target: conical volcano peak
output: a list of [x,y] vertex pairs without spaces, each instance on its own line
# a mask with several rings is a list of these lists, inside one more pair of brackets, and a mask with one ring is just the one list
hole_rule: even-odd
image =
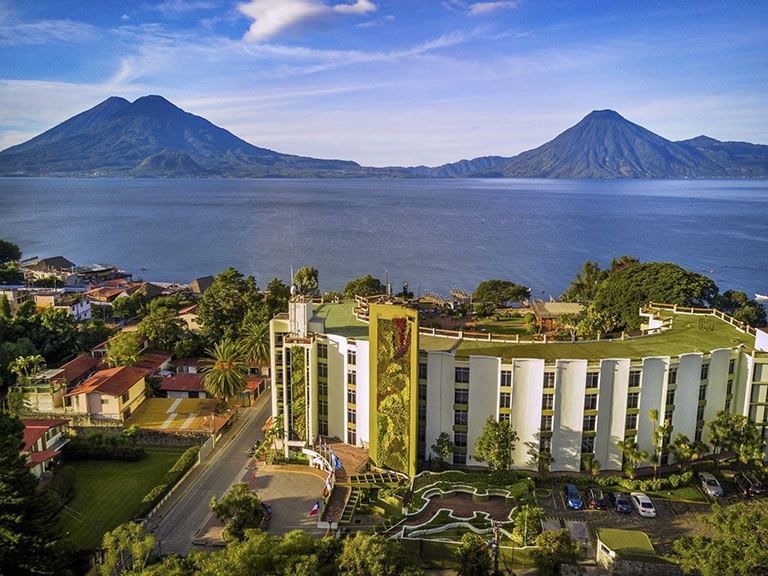
[[584,117],[583,121],[626,121],[626,119],[614,110],[605,109],[603,110],[594,110]]

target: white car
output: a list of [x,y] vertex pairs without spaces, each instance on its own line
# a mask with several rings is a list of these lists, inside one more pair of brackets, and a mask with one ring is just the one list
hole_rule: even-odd
[[722,487],[717,480],[711,473],[705,472],[700,472],[699,474],[700,484],[703,491],[708,495],[714,497],[721,497],[725,495]]
[[640,492],[631,492],[630,498],[635,508],[640,515],[644,517],[655,517],[657,514],[654,504],[648,496]]

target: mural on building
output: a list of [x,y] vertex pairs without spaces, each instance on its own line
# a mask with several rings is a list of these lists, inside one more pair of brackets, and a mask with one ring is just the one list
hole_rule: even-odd
[[377,435],[378,439],[376,461],[380,466],[409,474],[410,427],[409,422],[410,406],[411,356],[408,352],[412,342],[412,321],[402,316],[391,319],[378,319],[378,339],[376,343],[378,356],[377,373],[378,382],[376,403],[377,407],[376,416]]
[[306,440],[306,407],[307,387],[306,374],[305,349],[297,345],[290,348],[291,376],[291,407],[292,415],[291,430],[296,435],[299,440]]

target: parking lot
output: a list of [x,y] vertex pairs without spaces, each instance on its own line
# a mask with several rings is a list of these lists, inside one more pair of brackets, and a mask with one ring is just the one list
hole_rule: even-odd
[[[571,521],[586,521],[592,537],[597,529],[606,527],[633,530],[640,530],[647,533],[657,550],[662,553],[669,551],[671,544],[674,540],[683,536],[692,536],[705,533],[703,524],[698,520],[697,515],[710,512],[712,506],[708,503],[698,503],[674,501],[651,497],[658,513],[655,518],[643,518],[634,510],[630,513],[619,513],[612,510],[588,510],[576,511],[567,509],[563,495],[563,485],[555,482],[550,490],[537,490],[538,501],[548,516],[559,518],[566,522]],[[582,497],[586,497],[585,490],[581,490]]]

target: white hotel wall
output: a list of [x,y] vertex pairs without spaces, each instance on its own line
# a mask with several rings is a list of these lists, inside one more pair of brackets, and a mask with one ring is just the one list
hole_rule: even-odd
[[581,446],[584,410],[584,401],[587,367],[587,360],[558,360],[556,364],[555,381],[555,395],[552,442],[552,471],[579,471],[581,463]]
[[328,430],[329,436],[342,439],[346,439],[346,363],[347,345],[346,338],[335,335],[328,335],[328,353],[327,357],[328,371]]
[[677,377],[677,388],[675,396],[675,409],[672,420],[674,434],[681,433],[687,435],[691,440],[695,438],[696,416],[697,412],[702,360],[702,353],[688,353],[680,356]]
[[448,433],[453,441],[452,429],[453,425],[454,386],[455,372],[455,359],[452,354],[445,352],[428,352],[427,357],[427,374],[428,378],[427,395],[427,409],[425,453],[428,458],[431,451],[431,447],[442,432]]
[[[724,410],[727,389],[727,385],[719,385],[723,382],[727,382],[729,377],[728,370],[730,359],[730,349],[719,349],[712,351],[709,363],[708,382],[704,417],[707,422],[714,420],[718,412]],[[702,440],[706,443],[709,437],[709,428],[705,426]],[[732,402],[732,410],[735,403]]]
[[497,357],[479,356],[470,356],[469,407],[468,412],[467,451],[467,463],[474,466],[479,464],[473,457],[475,443],[482,434],[483,427],[489,416],[497,417],[500,380],[501,359]]
[[651,459],[655,451],[653,444],[653,431],[656,425],[647,418],[650,410],[654,409],[658,411],[659,419],[659,424],[663,423],[665,412],[669,359],[651,357],[643,359],[641,377],[637,435],[638,449],[647,451]]
[[519,439],[515,446],[513,457],[514,467],[527,469],[532,467],[528,462],[526,443],[534,443],[538,445],[541,420],[541,401],[543,385],[544,365],[544,359],[516,359],[513,364],[512,387],[512,425],[518,435]]
[[[356,401],[357,421],[356,426],[358,445],[362,443],[367,447],[369,443],[370,409],[369,398],[370,400],[369,371],[369,342],[364,340],[356,340],[356,346],[357,354],[356,358],[357,374],[357,385]],[[418,401],[415,397],[412,401]]]
[[616,443],[624,439],[626,404],[630,363],[630,359],[603,359],[600,366],[597,429],[595,441],[595,456],[604,470],[620,470],[622,463],[622,454]]

